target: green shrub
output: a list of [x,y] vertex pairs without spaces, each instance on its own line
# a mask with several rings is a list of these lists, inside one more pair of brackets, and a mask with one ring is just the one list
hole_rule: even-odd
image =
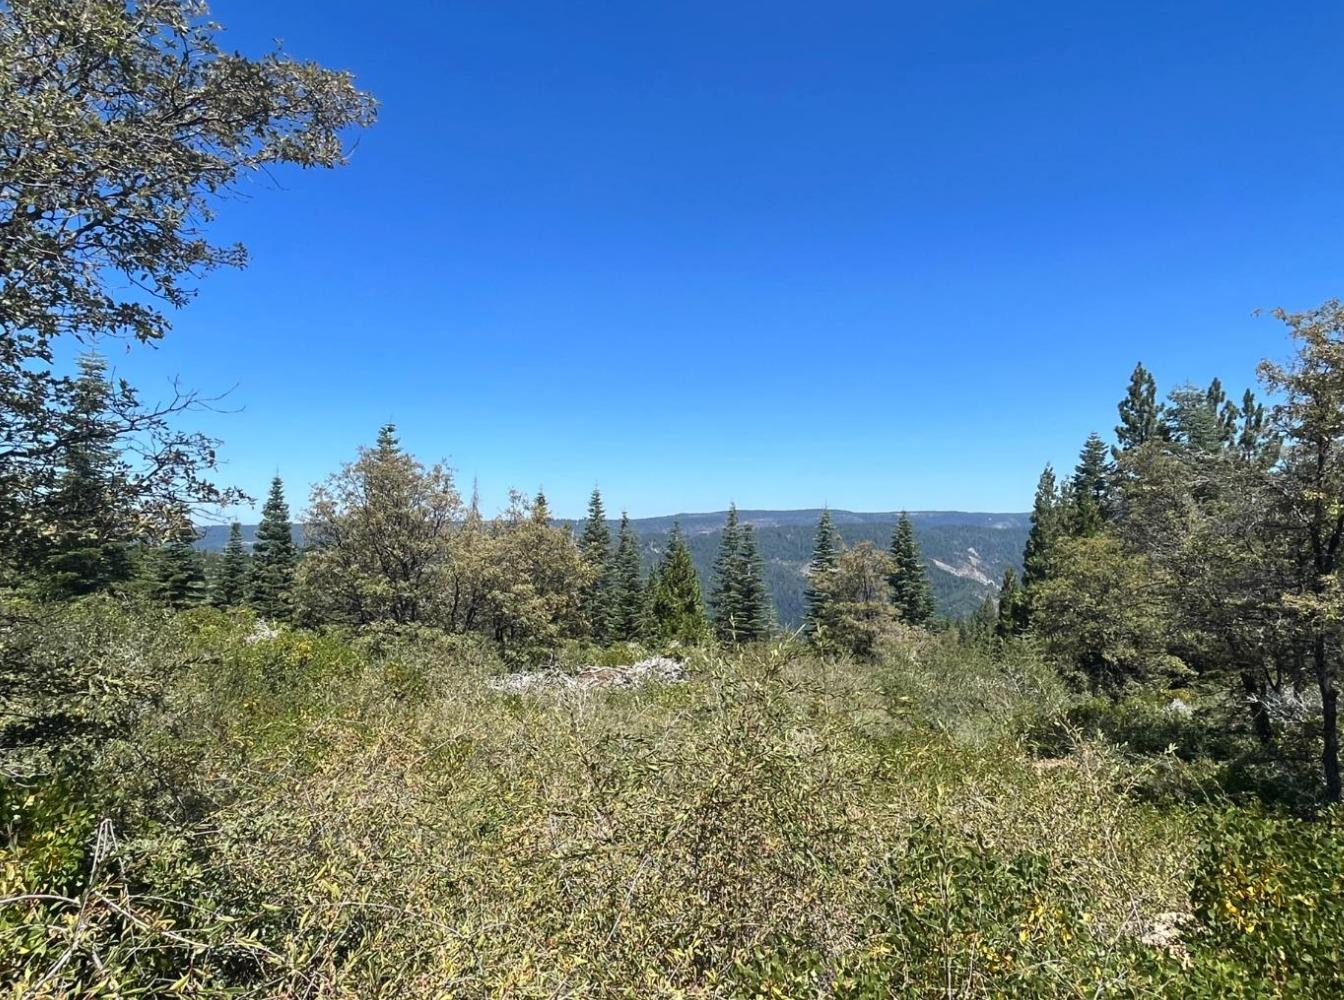
[[932,635],[926,634],[885,650],[879,674],[889,699],[906,707],[912,718],[922,727],[944,731],[965,743],[984,743],[1006,735],[1014,735],[1038,726],[1040,720],[1057,718],[1070,699],[1056,669],[1024,641],[991,645],[961,642],[953,631]]
[[1223,996],[1268,997],[1335,997],[1344,995],[1344,815],[1337,807],[1314,821],[1249,809],[1234,809],[1213,815],[1205,828],[1190,896],[1200,931],[1191,941],[1197,980],[1211,981],[1224,990]]

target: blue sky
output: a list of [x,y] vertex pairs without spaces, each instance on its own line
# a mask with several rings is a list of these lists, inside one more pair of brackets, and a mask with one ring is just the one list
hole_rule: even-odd
[[233,388],[226,413],[199,416],[195,425],[224,439],[225,477],[258,495],[278,470],[300,509],[308,488],[393,420],[417,455],[445,459],[497,509],[510,486],[545,489],[560,514],[577,515],[596,483],[612,508],[637,516],[726,507],[1025,510],[1044,461],[1069,466],[1088,430],[1110,431],[1131,367],[1142,358],[1165,387],[1218,375],[1239,395],[1259,358],[1286,352],[1282,328],[1255,308],[1308,306],[1344,291],[1344,92],[1331,43],[1344,33],[1344,6],[1332,3],[620,3],[214,0],[230,44],[253,53],[279,37],[292,54],[350,70],[382,102],[380,123],[360,136],[348,169],[258,178],[222,207],[214,235],[249,244],[251,266],[210,276],[160,349],[111,356],[151,396],[172,374],[207,392]]

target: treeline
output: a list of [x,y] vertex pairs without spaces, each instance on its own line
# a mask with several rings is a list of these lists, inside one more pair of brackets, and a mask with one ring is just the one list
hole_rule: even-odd
[[236,522],[222,554],[207,568],[183,509],[155,522],[124,453],[125,443],[98,433],[114,390],[100,358],[84,358],[69,418],[86,430],[53,450],[51,489],[34,491],[28,529],[6,553],[4,583],[43,599],[60,600],[105,591],[139,592],[174,607],[250,607],[264,618],[318,625],[418,624],[455,633],[480,633],[495,641],[509,659],[541,659],[565,639],[697,643],[715,636],[734,643],[761,638],[773,623],[751,527],[730,514],[707,607],[682,534],[675,529],[653,573],[643,576],[635,534],[625,517],[613,541],[600,494],[595,490],[580,534],[553,523],[544,494],[527,499],[515,492],[508,510],[496,518],[483,517],[476,497],[464,502],[448,468],[424,465],[403,450],[391,426],[383,428],[376,444],[315,489],[306,515],[306,547],[301,553],[294,543],[290,512],[279,477],[272,484],[251,554],[245,548]]
[[1178,386],[1160,400],[1154,378],[1141,364],[1134,369],[1110,447],[1096,433],[1088,437],[1072,475],[1061,480],[1048,465],[1038,483],[1021,582],[1009,571],[996,604],[976,614],[977,630],[1038,639],[1091,690],[1117,698],[1144,688],[1221,690],[1259,746],[1288,758],[1311,746],[1329,801],[1340,800],[1337,666],[1344,644],[1344,601],[1339,572],[1344,536],[1344,306],[1334,300],[1308,312],[1275,314],[1289,329],[1297,350],[1287,363],[1262,362],[1258,380],[1274,402],[1268,408],[1250,388],[1234,401],[1217,378],[1206,388]]
[[[135,591],[178,609],[206,603],[223,608],[250,607],[264,618],[315,626],[415,625],[489,637],[509,660],[541,661],[568,640],[690,644],[713,640],[736,644],[762,639],[776,628],[753,527],[729,508],[706,601],[681,529],[675,527],[650,574],[642,573],[637,537],[625,515],[613,539],[600,490],[594,490],[579,530],[555,523],[542,491],[530,499],[515,492],[502,515],[486,518],[475,495],[464,501],[449,468],[425,465],[404,450],[390,424],[382,429],[375,444],[314,489],[306,510],[303,552],[294,543],[292,521],[281,478],[273,480],[250,554],[235,522],[223,552],[209,561],[192,545],[196,534],[181,508],[153,523],[120,441],[97,433],[115,389],[100,357],[84,357],[69,418],[87,431],[54,450],[53,489],[38,492],[30,520],[42,530],[29,532],[7,561],[7,583],[47,599],[65,599],[103,591]],[[887,621],[926,625],[933,618],[933,601],[910,521],[903,515],[887,554],[866,543],[845,549],[827,513],[822,516],[809,573],[807,634],[867,654]],[[164,526],[162,538],[145,529],[152,523]]]

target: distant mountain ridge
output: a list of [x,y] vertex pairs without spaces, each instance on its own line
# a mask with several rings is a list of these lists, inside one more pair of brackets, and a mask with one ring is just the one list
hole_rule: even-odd
[[[1023,513],[992,513],[949,511],[911,511],[907,514],[916,525],[940,525],[953,524],[976,525],[987,528],[1004,528],[1029,527],[1030,515]],[[726,520],[727,510],[704,513],[688,513],[633,519],[630,524],[642,532],[669,531],[674,522],[680,523],[683,532],[720,530]],[[738,509],[739,518],[758,527],[815,526],[824,508],[808,508],[792,510]],[[901,512],[859,512],[831,509],[832,520],[838,525],[896,524]]]
[[[1030,525],[1030,514],[947,511],[913,511],[909,513],[928,568],[940,613],[953,617],[969,614],[994,590],[1007,567],[1021,568],[1021,557]],[[802,621],[805,573],[821,508],[790,510],[742,509],[738,516],[755,527],[766,579],[781,624],[793,628]],[[680,524],[707,595],[712,581],[712,567],[727,512],[721,511],[630,519],[640,539],[646,569],[654,564],[663,550],[674,523]],[[898,521],[900,512],[859,512],[831,509],[831,515],[847,545],[867,540],[885,548]],[[229,528],[225,525],[204,526],[197,547],[216,552],[226,544]],[[256,525],[242,526],[244,545],[252,547]],[[303,526],[295,525],[295,542],[303,544]],[[562,524],[574,525],[581,522],[562,520]]]

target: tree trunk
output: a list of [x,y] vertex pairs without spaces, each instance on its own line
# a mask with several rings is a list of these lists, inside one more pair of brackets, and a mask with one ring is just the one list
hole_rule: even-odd
[[1265,685],[1253,671],[1242,671],[1241,677],[1244,690],[1247,696],[1253,730],[1258,741],[1263,746],[1269,746],[1273,741],[1273,732],[1271,722],[1264,701]]
[[1338,692],[1333,671],[1329,663],[1324,635],[1316,635],[1313,645],[1313,656],[1323,708],[1322,731],[1323,746],[1322,759],[1327,801],[1341,802],[1341,784],[1339,758],[1338,717]]

